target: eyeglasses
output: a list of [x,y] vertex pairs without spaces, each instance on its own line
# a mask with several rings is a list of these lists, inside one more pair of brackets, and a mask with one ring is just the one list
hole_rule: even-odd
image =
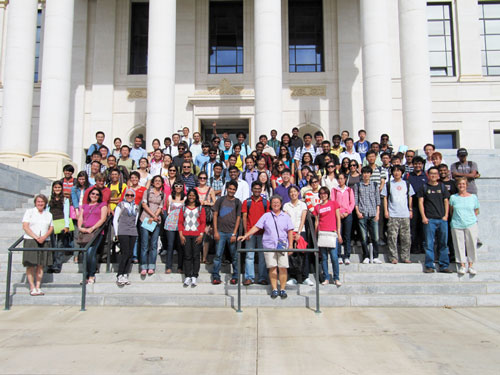
[[89,195],[91,196],[100,196],[100,193],[94,192]]
[[319,181],[317,180],[313,180],[315,181],[311,181],[311,183],[319,183]]
[[205,180],[208,178],[204,177],[198,177],[199,180]]
[[220,140],[214,140],[213,143],[220,143]]
[[170,169],[169,172],[176,172],[176,169]]
[[358,165],[356,164],[351,164],[348,166],[353,167],[358,167]]
[[349,164],[349,161],[344,161],[343,164]]
[[189,166],[184,166],[181,168],[186,169],[192,168]]
[[216,152],[209,152],[209,154],[216,155]]
[[132,194],[125,194],[125,197],[134,197],[134,195]]
[[332,165],[328,165],[327,168],[333,168],[336,166]]
[[183,151],[186,149],[179,147],[178,148],[179,151]]
[[284,167],[284,164],[279,164],[278,167]]

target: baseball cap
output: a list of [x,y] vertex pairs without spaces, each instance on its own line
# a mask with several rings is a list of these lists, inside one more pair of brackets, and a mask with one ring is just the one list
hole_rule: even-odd
[[467,156],[468,154],[467,150],[464,148],[459,148],[457,151],[457,156]]

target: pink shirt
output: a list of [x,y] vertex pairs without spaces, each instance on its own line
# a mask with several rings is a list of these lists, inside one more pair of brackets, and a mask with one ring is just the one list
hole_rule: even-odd
[[318,229],[321,231],[336,231],[336,210],[340,208],[338,203],[335,201],[329,201],[325,204],[319,204],[314,207],[314,215],[318,216],[319,220]]
[[335,201],[339,204],[340,208],[340,214],[346,213],[351,214],[354,209],[355,205],[355,200],[353,190],[352,188],[346,186],[346,187],[343,191],[338,187],[332,188],[331,193],[331,201]]

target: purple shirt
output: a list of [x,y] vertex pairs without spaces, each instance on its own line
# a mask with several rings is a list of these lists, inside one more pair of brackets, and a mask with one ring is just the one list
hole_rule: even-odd
[[[285,187],[281,184],[282,185],[277,186],[274,192],[275,194],[280,195],[283,201],[283,205],[286,203],[290,202],[291,200],[288,194],[288,191],[291,186],[297,186],[293,184],[290,184],[287,188]],[[299,192],[299,199],[301,198]]]
[[[263,238],[262,240],[263,248],[269,249],[273,249],[277,248],[278,240],[285,242],[288,247],[288,231],[294,229],[294,227],[290,216],[281,210],[280,214],[276,215],[272,212],[268,212],[263,215],[256,224],[257,227],[264,230]],[[276,227],[279,231],[277,233]]]
[[250,188],[250,192],[251,191],[252,185],[253,182],[258,180],[258,176],[259,172],[258,173],[255,169],[251,172],[247,170],[246,170],[240,175],[243,180],[243,175],[245,176],[244,180],[247,182]]

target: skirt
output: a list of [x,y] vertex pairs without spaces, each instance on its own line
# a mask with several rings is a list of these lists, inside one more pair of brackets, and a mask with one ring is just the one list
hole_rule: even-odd
[[[47,251],[23,251],[23,257],[22,262],[24,267],[42,266],[45,267],[53,265],[53,260],[52,253]],[[38,248],[50,247],[50,241],[46,241],[42,246],[36,241],[32,239],[24,239],[24,248],[33,248],[40,247]]]

